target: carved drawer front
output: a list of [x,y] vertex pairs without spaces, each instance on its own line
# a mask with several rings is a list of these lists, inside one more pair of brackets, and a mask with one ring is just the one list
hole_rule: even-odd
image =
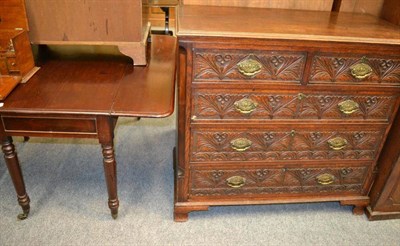
[[378,153],[378,150],[385,133],[383,130],[331,130],[323,130],[322,125],[320,131],[299,129],[285,130],[251,130],[247,131],[239,129],[226,131],[222,130],[192,130],[192,134],[191,153],[190,157],[192,162],[220,162],[266,161],[289,160],[374,160]]
[[320,54],[313,57],[313,59],[309,83],[339,83],[362,84],[368,83],[369,84],[382,84],[387,85],[400,86],[400,59],[382,58],[365,57],[339,56],[333,56]]
[[309,167],[305,168],[285,167],[286,166],[272,168],[267,166],[231,168],[217,167],[212,169],[197,167],[191,170],[190,194],[192,198],[203,196],[234,196],[280,194],[288,195],[292,194],[294,195],[314,193],[331,193],[335,194],[339,193],[358,194],[363,194],[363,187],[369,168],[368,164],[363,166],[323,167]]
[[300,92],[296,93],[264,92],[254,92],[250,90],[206,90],[195,90],[193,94],[192,115],[192,120],[241,119],[262,119],[267,120],[271,119],[302,120],[322,119],[337,120],[375,120],[388,121],[392,114],[397,97],[392,95],[369,95],[365,94],[349,95],[339,95],[332,93],[309,94]]
[[194,58],[193,66],[193,70],[194,81],[244,81],[248,80],[255,81],[264,82],[263,80],[274,82],[272,81],[295,83],[299,83],[302,79],[306,57],[306,53],[278,51],[253,51],[231,50],[195,50],[193,54]]

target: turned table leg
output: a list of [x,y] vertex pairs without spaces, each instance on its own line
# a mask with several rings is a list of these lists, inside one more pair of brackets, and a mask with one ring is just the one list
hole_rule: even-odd
[[116,165],[114,152],[113,145],[111,144],[102,144],[102,148],[104,168],[105,176],[108,192],[109,199],[108,200],[108,204],[111,211],[111,214],[114,219],[116,219],[118,215],[119,199],[118,201],[117,190],[117,184]]
[[22,207],[23,213],[18,215],[18,219],[22,220],[27,218],[30,210],[30,204],[29,206],[30,201],[29,197],[26,192],[25,186],[22,174],[17,155],[15,151],[15,148],[12,142],[12,137],[3,137],[2,148],[9,173],[11,177],[17,194],[18,200],[19,205]]
[[111,215],[115,220],[118,216],[118,211],[119,203],[117,191],[117,181],[116,164],[114,152],[113,142],[114,134],[113,132],[117,118],[114,118],[106,116],[97,116],[97,124],[99,141],[101,145],[102,149],[105,178],[108,192],[108,205],[111,211]]

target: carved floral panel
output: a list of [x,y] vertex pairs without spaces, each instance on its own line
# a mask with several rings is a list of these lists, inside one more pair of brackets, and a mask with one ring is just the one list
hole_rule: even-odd
[[[195,50],[194,53],[193,75],[195,81],[220,80],[228,81],[233,80],[245,80],[249,79],[254,80],[266,80],[292,82],[300,82],[302,79],[306,57],[305,53],[283,52],[266,51],[262,52],[243,51],[225,50]],[[252,67],[250,74],[244,73],[240,68],[241,64],[248,62],[250,61],[259,67]]]
[[[390,119],[397,97],[395,96],[355,95],[335,95],[323,94],[319,95],[298,93],[294,94],[269,94],[247,92],[243,93],[232,93],[226,92],[220,93],[200,90],[194,92],[193,99],[194,101],[192,114],[198,119],[298,119],[338,119],[342,120],[351,119],[363,119],[388,120]],[[243,99],[249,99],[252,103],[256,105],[254,111],[242,113],[236,103]],[[349,114],[344,113],[339,106],[342,103],[350,100],[357,105],[357,109]]]
[[[246,161],[305,160],[330,160],[334,159],[353,160],[372,160],[376,157],[378,148],[382,140],[384,133],[383,131],[308,131],[301,130],[283,131],[251,131],[247,132],[235,131],[205,131],[193,131],[192,138],[191,161],[196,162]],[[334,139],[339,139],[339,145],[331,144]],[[246,146],[239,146],[244,138]]]
[[[244,167],[239,169],[210,169],[212,170],[196,169],[192,170],[191,174],[192,180],[190,190],[191,196],[219,196],[242,195],[265,194],[276,194],[299,193],[348,192],[360,194],[368,171],[368,166],[360,166],[358,167],[326,168],[267,168],[248,168]],[[234,188],[229,185],[229,177],[241,177],[241,187]],[[327,176],[331,179],[325,183],[321,180],[323,176]]]
[[[315,56],[313,60],[312,69],[311,67],[310,83],[317,82],[343,82],[364,83],[362,82],[385,84],[400,85],[400,59],[386,59],[372,58],[350,57]],[[358,79],[353,76],[351,72],[353,66],[362,63],[367,64],[372,70],[370,75],[362,79]]]

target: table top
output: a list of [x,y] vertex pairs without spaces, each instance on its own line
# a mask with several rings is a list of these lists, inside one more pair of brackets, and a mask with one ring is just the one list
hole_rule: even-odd
[[50,113],[100,115],[154,117],[164,117],[172,114],[174,106],[175,70],[177,44],[176,37],[154,35],[150,46],[150,59],[148,65],[143,67],[135,66],[125,59],[113,58],[106,57],[102,58],[96,57],[96,59],[83,57],[71,59],[52,59],[45,62],[37,73],[25,84],[19,84],[11,94],[4,100],[4,106],[0,108],[0,113],[34,113],[43,114]]
[[340,13],[321,11],[254,8],[232,7],[198,6],[190,6],[184,5],[179,7],[178,12],[178,26],[177,33],[178,37],[192,36],[230,37],[298,40],[325,41],[352,42],[387,44],[400,44],[400,27],[368,14],[348,13]]

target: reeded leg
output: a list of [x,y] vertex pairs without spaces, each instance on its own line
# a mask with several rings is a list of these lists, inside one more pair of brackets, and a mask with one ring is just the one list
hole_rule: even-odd
[[102,144],[102,148],[103,158],[105,177],[107,185],[109,199],[108,200],[108,204],[111,211],[111,215],[115,220],[118,216],[118,212],[119,202],[117,194],[117,182],[116,165],[113,146],[112,144]]
[[11,177],[17,194],[18,200],[19,205],[22,207],[23,213],[18,215],[18,219],[23,220],[27,218],[30,210],[30,204],[29,206],[30,201],[29,197],[26,192],[25,186],[21,170],[15,149],[14,145],[13,145],[11,137],[5,137],[2,144],[2,148],[9,173]]

